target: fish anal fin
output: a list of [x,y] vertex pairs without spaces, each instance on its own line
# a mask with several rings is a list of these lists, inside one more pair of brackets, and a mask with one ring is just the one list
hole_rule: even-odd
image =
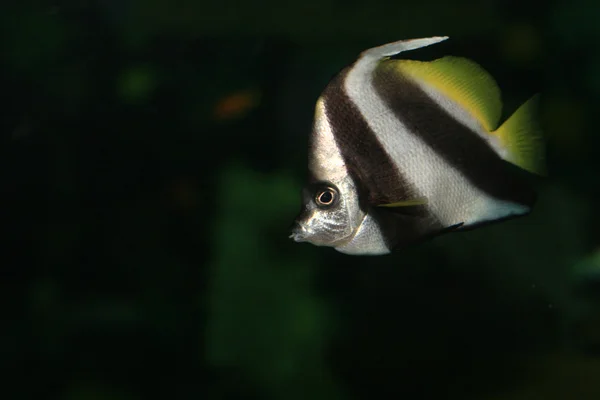
[[507,154],[503,159],[514,164],[521,168],[538,175],[544,176],[547,175],[545,157],[545,144],[542,130],[537,119],[537,112],[539,101],[539,95],[535,95],[517,109],[493,134],[499,138],[501,144],[507,150]]
[[398,71],[417,81],[426,83],[467,110],[482,126],[488,133],[498,126],[502,111],[501,94],[497,84],[491,75],[478,64],[466,58],[451,56],[447,56],[435,60],[426,62],[413,60],[396,60]]

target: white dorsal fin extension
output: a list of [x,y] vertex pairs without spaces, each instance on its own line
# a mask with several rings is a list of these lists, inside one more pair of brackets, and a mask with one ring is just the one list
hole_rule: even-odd
[[371,61],[375,61],[385,57],[390,57],[403,52],[417,49],[441,42],[448,39],[448,36],[437,36],[435,37],[403,40],[390,43],[368,49],[362,52],[359,59],[368,59]]

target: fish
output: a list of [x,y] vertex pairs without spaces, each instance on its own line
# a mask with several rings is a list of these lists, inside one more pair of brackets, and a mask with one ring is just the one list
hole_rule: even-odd
[[536,117],[540,94],[534,95],[501,124],[502,106],[500,89],[491,75],[468,57],[445,56],[428,62],[401,57],[401,53],[433,45],[446,40],[447,36],[432,37],[397,41],[368,49],[332,78],[316,101],[312,131],[309,136],[308,179],[302,191],[302,208],[292,227],[290,238],[297,242],[330,247],[347,255],[384,255],[446,233],[475,229],[485,225],[527,215],[531,212],[537,198],[531,178],[547,176],[543,133]]

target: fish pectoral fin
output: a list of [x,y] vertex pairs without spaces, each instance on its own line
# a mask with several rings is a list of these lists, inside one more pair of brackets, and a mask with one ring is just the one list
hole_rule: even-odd
[[539,99],[539,95],[535,95],[517,109],[493,134],[498,137],[503,147],[507,150],[508,154],[503,158],[519,167],[535,174],[546,176],[545,147],[543,133],[536,117]]
[[455,102],[466,110],[489,132],[497,128],[502,112],[502,106],[500,90],[492,76],[478,64],[466,58],[451,56],[447,56],[442,58],[427,62],[412,60],[396,60],[397,66],[400,73],[418,81],[424,82]]
[[412,199],[400,201],[392,203],[384,204],[379,205],[379,207],[388,207],[392,208],[401,207],[407,207],[424,205],[428,202],[426,198],[415,198],[417,199]]

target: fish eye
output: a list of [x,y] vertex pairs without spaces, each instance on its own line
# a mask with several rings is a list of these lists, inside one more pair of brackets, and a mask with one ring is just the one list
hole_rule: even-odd
[[336,198],[336,193],[333,189],[329,188],[319,190],[316,195],[315,200],[316,204],[321,207],[325,207],[329,206],[333,204]]

